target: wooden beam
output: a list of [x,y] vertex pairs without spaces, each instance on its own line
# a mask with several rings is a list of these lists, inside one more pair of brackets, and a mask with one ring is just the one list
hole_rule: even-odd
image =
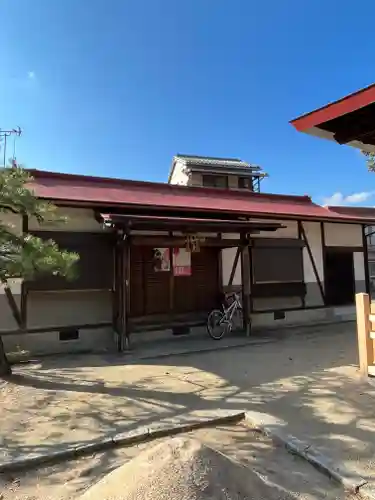
[[249,312],[250,316],[253,313],[254,309],[254,300],[253,302],[254,297],[253,293],[254,277],[253,261],[252,250],[252,240],[250,240],[250,244],[248,246],[249,269],[249,284],[250,288],[249,305]]
[[236,270],[241,252],[242,248],[242,246],[238,246],[233,263],[231,272],[227,286],[231,286],[233,282]]
[[[223,292],[223,267],[222,250],[219,250],[218,253],[218,275],[219,289],[222,294]],[[220,234],[219,232],[218,237],[221,241],[222,236],[221,232]]]
[[[298,238],[301,242],[302,240],[302,223],[300,220],[297,222],[298,232]],[[306,302],[305,298],[305,294],[304,293],[301,297],[301,304],[302,308],[305,308]],[[301,264],[301,268],[302,266],[301,273],[303,278],[303,282],[305,285],[304,269],[303,259],[302,257]]]
[[[156,248],[161,247],[186,247],[186,241],[185,237],[177,236],[146,236],[132,236],[132,246],[151,246]],[[206,237],[200,241],[200,246],[223,248],[237,247],[243,243],[240,239],[225,239]]]
[[302,224],[301,225],[301,234],[305,242],[308,253],[313,269],[314,274],[319,287],[319,288],[322,298],[324,305],[326,302],[326,300],[324,291],[317,269],[313,255],[309,243],[307,239],[306,233]]
[[[169,308],[171,313],[173,312],[174,308],[174,298],[175,286],[174,267],[174,263],[173,246],[170,246],[169,249],[170,268],[169,273]],[[169,237],[173,238],[173,232],[169,233]]]
[[251,329],[250,310],[250,297],[251,293],[250,276],[249,250],[248,245],[244,245],[241,249],[241,260],[242,294],[243,320],[243,326],[247,337],[250,336]]
[[323,221],[320,222],[321,243],[322,256],[323,266],[323,279],[325,294],[325,298],[324,305],[327,305],[327,299],[326,292],[328,288],[327,287],[327,282],[326,275],[327,277],[326,266],[326,248],[325,230],[325,226]]

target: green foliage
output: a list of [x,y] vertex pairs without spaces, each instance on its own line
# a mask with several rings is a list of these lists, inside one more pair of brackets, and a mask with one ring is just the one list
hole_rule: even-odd
[[27,185],[33,180],[28,173],[21,167],[12,167],[0,168],[0,281],[5,282],[10,279],[15,278],[33,279],[38,273],[47,273],[56,275],[65,276],[69,279],[74,277],[74,265],[80,257],[76,254],[61,249],[51,240],[45,241],[33,235],[27,234],[21,234],[14,224],[8,222],[10,214],[14,214],[13,220],[19,223],[20,217],[25,216],[36,219],[40,224],[56,221],[64,222],[64,219],[57,217],[56,207],[50,203],[38,199],[33,192]]
[[367,167],[370,172],[375,172],[375,153],[371,153],[363,151],[362,150],[362,154],[366,157],[366,161]]

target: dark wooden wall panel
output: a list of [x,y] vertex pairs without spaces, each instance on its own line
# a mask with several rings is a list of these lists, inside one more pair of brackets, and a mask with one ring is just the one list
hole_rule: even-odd
[[45,291],[60,290],[69,290],[112,289],[113,285],[114,250],[115,242],[112,234],[68,232],[52,231],[39,231],[32,234],[45,240],[52,239],[63,249],[78,253],[80,258],[76,266],[76,276],[74,280],[68,280],[64,278],[50,275],[39,275],[35,280],[27,282],[26,286],[28,290],[41,290]]
[[270,247],[255,247],[252,250],[254,283],[265,282],[291,282],[295,281],[304,282],[303,269],[303,263],[302,248],[298,247],[279,247],[274,246]]

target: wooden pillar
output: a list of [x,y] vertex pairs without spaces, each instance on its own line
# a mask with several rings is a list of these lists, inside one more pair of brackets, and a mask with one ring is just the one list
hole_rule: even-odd
[[[302,229],[303,228],[302,221],[297,221],[298,231],[298,239],[302,242],[303,242]],[[303,278],[303,284],[306,285],[305,280],[304,265],[304,257],[303,252],[302,250],[301,269],[301,274]],[[306,305],[306,296],[305,298],[306,290],[306,286],[305,287],[305,292],[301,297],[301,308],[305,309]]]
[[358,349],[360,373],[366,376],[368,375],[368,367],[373,365],[374,361],[373,341],[370,337],[371,326],[370,317],[370,300],[368,294],[360,293],[356,295],[356,306],[357,328]]
[[117,348],[119,352],[129,349],[130,345],[128,321],[130,302],[130,239],[128,235],[119,232],[116,246],[115,271],[114,308],[113,314],[117,338]]
[[250,292],[251,294],[250,285],[250,269],[249,252],[249,248],[247,242],[242,246],[241,251],[241,271],[242,293],[243,320],[243,326],[246,333],[246,336],[250,336],[251,323],[250,318]]
[[123,309],[122,336],[123,341],[122,346],[122,350],[130,350],[130,344],[129,320],[130,301],[130,263],[131,241],[130,236],[126,235],[124,240],[123,261],[123,292],[122,297],[123,301],[122,305]]
[[368,247],[368,243],[364,224],[362,227],[362,237],[364,253],[364,263],[365,281],[366,293],[371,295],[370,284],[369,268]]
[[114,271],[115,275],[114,308],[113,314],[115,326],[115,330],[117,335],[117,349],[120,353],[122,350],[122,342],[123,320],[123,306],[122,308],[123,300],[123,244],[122,235],[120,235],[116,243],[115,254],[115,267]]

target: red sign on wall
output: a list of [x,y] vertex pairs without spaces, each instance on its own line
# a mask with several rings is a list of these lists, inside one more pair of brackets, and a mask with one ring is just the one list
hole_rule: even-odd
[[174,276],[191,276],[191,253],[184,248],[173,248],[173,272]]

